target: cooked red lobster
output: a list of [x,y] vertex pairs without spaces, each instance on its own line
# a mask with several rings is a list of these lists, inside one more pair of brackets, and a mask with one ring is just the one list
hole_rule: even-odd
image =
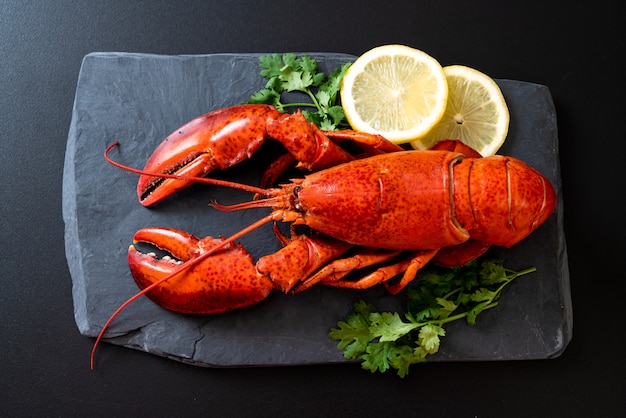
[[[212,112],[194,119],[168,136],[153,153],[143,170],[131,170],[141,174],[137,189],[139,201],[146,206],[159,202],[217,169],[225,169],[251,156],[267,138],[275,138],[288,152],[271,164],[258,187],[205,178],[204,182],[246,190],[257,194],[258,199],[232,206],[213,205],[216,209],[228,211],[260,207],[269,207],[273,212],[228,238],[198,238],[186,232],[165,228],[141,229],[134,237],[135,242],[147,242],[169,252],[180,261],[141,253],[131,245],[128,258],[133,277],[144,294],[160,306],[183,313],[212,314],[245,307],[260,302],[274,289],[289,292],[302,291],[318,283],[328,285],[363,289],[382,283],[392,293],[396,293],[414,278],[418,270],[432,259],[443,265],[462,265],[484,253],[490,245],[512,246],[526,237],[550,216],[556,205],[556,194],[551,184],[542,174],[515,158],[500,156],[482,157],[475,151],[457,141],[442,141],[429,151],[407,151],[379,136],[352,131],[320,131],[300,113],[284,114],[267,105],[241,105]],[[274,226],[274,231],[284,248],[255,262],[252,257],[236,240],[267,222],[292,222],[290,237]],[[311,171],[307,175],[276,187],[270,187],[285,170],[296,163],[298,168]],[[342,146],[344,141],[357,145],[358,152]]]

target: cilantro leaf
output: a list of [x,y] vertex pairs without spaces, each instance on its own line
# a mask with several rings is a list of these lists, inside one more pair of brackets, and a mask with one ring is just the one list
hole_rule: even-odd
[[297,70],[302,69],[301,62],[298,60],[296,55],[292,53],[288,53],[283,55],[283,57],[284,67],[280,70],[284,70],[284,68],[288,67]]
[[442,308],[438,310],[436,318],[445,318],[449,317],[449,315],[457,309],[458,305],[452,301],[442,298],[436,298],[437,303],[438,303]]
[[363,360],[362,367],[373,372],[377,371],[384,372],[390,368],[389,359],[396,356],[395,352],[396,348],[391,342],[374,342],[367,345],[366,354],[362,355]]
[[350,66],[350,63],[345,63],[340,67],[336,69],[329,75],[327,80],[324,84],[320,85],[320,93],[324,92],[330,96],[330,100],[332,103],[336,102],[338,93],[339,93],[344,74]]
[[482,283],[487,284],[495,284],[500,283],[507,280],[506,272],[501,260],[487,260],[483,262],[482,267],[480,274],[480,279]]
[[407,334],[418,326],[414,323],[407,323],[403,321],[398,313],[382,312],[384,313],[374,313],[370,314],[370,320],[372,324],[370,327],[370,333],[376,337],[378,337],[380,342],[389,341],[394,341]]
[[366,351],[367,344],[373,339],[368,329],[356,326],[349,321],[338,323],[339,329],[334,329],[329,335],[334,339],[339,339],[338,348],[344,351],[344,357],[347,359],[356,359]]
[[[313,74],[318,72],[319,68],[317,61],[316,61],[308,55],[304,55],[299,62],[300,62],[300,67],[302,70]],[[325,78],[325,76],[322,77]]]
[[371,335],[369,328],[371,324],[369,318],[370,314],[376,310],[374,306],[360,300],[355,306],[354,311],[346,317],[345,322],[338,322],[338,328],[330,330],[329,336],[333,339],[339,341],[338,348],[344,351],[344,357],[347,359],[357,359],[366,352],[367,344],[375,337]]
[[405,377],[408,373],[410,365],[417,363],[425,362],[427,353],[422,347],[418,347],[415,349],[408,345],[401,345],[395,350],[394,357],[389,358],[389,363],[392,368],[397,369],[397,375],[400,377]]
[[470,296],[470,300],[477,302],[490,301],[494,300],[498,296],[498,292],[489,290],[488,288],[481,288],[477,290]]
[[284,66],[283,59],[280,55],[276,54],[262,56],[259,58],[260,62],[260,66],[263,70],[261,72],[261,76],[269,79],[280,76],[281,70]]
[[326,109],[328,114],[332,120],[334,124],[334,125],[338,126],[343,122],[341,121],[345,121],[345,114],[342,106],[336,105],[334,106],[330,106]]
[[278,108],[280,107],[280,95],[273,89],[264,88],[258,91],[253,94],[247,103],[256,104],[269,104],[273,105]]
[[322,109],[327,110],[331,106],[332,100],[331,102],[331,97],[329,93],[325,91],[319,91],[317,95],[316,94],[318,104]]
[[307,90],[313,83],[313,78],[310,72],[306,71],[295,71],[291,69],[285,69],[279,78],[283,83],[283,89],[289,92],[295,91],[307,92]]
[[440,336],[445,336],[445,330],[440,326],[432,324],[427,324],[420,328],[418,336],[418,344],[422,346],[428,354],[433,354],[437,352],[439,348],[440,344]]

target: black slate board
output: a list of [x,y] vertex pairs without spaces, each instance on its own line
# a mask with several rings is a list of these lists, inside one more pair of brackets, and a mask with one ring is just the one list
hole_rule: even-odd
[[[197,185],[150,210],[139,205],[135,193],[137,176],[109,166],[101,156],[105,148],[117,139],[123,145],[112,154],[118,161],[141,168],[156,145],[168,134],[187,121],[211,110],[241,103],[265,83],[259,75],[258,54],[229,54],[190,56],[165,56],[124,53],[91,53],[84,58],[79,76],[65,159],[63,191],[66,254],[72,278],[76,322],[82,335],[95,337],[112,312],[137,291],[126,264],[127,249],[135,230],[149,226],[169,226],[189,231],[199,236],[229,235],[268,212],[264,209],[224,214],[206,206],[211,199],[226,204],[249,200],[248,193]],[[350,312],[355,301],[364,298],[386,309],[400,309],[402,298],[389,296],[379,287],[365,291],[317,287],[294,297],[275,292],[264,302],[243,310],[212,316],[189,316],[163,310],[144,297],[132,304],[111,324],[105,341],[200,366],[263,366],[344,362],[343,355],[326,333]],[[561,203],[550,219],[527,239],[511,249],[493,249],[493,254],[506,259],[506,265],[516,270],[535,265],[538,271],[515,282],[503,296],[498,307],[482,314],[475,328],[462,323],[450,324],[440,351],[430,361],[541,359],[559,356],[572,337],[572,317],[566,247],[563,229],[563,207]],[[511,115],[509,136],[500,153],[519,157],[544,173],[561,193],[556,116],[548,87],[512,80],[497,80],[506,98]],[[258,185],[260,171],[275,153],[270,144],[248,161],[229,171],[229,179]],[[256,257],[279,249],[269,226],[244,237],[241,242]],[[326,72],[356,57],[346,54],[312,53]]]

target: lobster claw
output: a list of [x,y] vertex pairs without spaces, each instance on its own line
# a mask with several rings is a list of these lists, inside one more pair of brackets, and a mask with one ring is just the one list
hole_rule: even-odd
[[[172,133],[158,146],[148,160],[143,171],[153,173],[177,175],[189,178],[205,176],[215,169],[226,169],[249,157],[257,150],[267,137],[266,127],[269,120],[276,119],[282,114],[270,105],[243,105],[217,110],[195,118]],[[146,207],[154,204],[193,184],[192,180],[173,179],[144,174],[140,177],[137,187],[137,193],[140,203]]]
[[[144,254],[131,245],[128,254],[128,260],[132,276],[139,287],[143,289],[168,276],[173,276],[148,292],[147,296],[161,307],[178,312],[192,314],[213,314],[250,306],[266,298],[274,287],[270,279],[262,275],[258,275],[251,255],[240,245],[231,243],[202,260],[198,261],[199,257],[223,241],[210,237],[200,239],[183,231],[167,228],[144,228],[135,234],[134,243],[146,242],[170,253],[177,261],[168,256],[158,259],[154,253]],[[186,265],[193,264],[189,269]]]

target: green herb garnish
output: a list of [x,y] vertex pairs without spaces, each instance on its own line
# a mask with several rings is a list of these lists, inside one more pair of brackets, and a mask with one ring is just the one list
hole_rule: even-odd
[[[339,92],[343,76],[351,63],[346,63],[328,75],[320,71],[318,63],[307,54],[299,58],[294,54],[273,54],[260,57],[261,75],[268,80],[264,88],[254,93],[247,103],[252,104],[269,104],[275,106],[280,112],[286,112],[288,108],[293,107],[305,108],[301,111],[309,121],[317,125],[320,129],[331,130],[349,128],[343,110],[339,102]],[[283,92],[297,92],[304,93],[311,102],[283,103]]]
[[479,264],[475,261],[463,267],[448,269],[435,266],[429,266],[418,274],[413,285],[406,288],[407,312],[402,316],[397,312],[379,312],[375,306],[364,301],[360,301],[355,304],[354,311],[338,324],[338,328],[332,329],[329,334],[331,339],[339,341],[338,348],[344,351],[344,358],[352,360],[362,359],[362,369],[384,372],[391,368],[396,369],[398,376],[403,377],[408,374],[410,364],[425,362],[427,355],[436,353],[439,349],[442,337],[446,335],[444,325],[457,320],[464,319],[471,325],[475,325],[477,316],[483,311],[496,306],[504,288],[518,277],[536,271],[534,267],[517,272],[503,267],[503,260],[486,260]]

